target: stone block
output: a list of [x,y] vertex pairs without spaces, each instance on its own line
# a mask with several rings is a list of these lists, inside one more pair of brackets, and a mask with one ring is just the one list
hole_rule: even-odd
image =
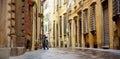
[[17,56],[21,55],[25,53],[25,48],[23,47],[13,47],[15,48],[11,48],[11,54],[9,55],[13,56]]
[[23,47],[17,47],[17,56],[21,55],[25,53],[25,48]]
[[11,51],[10,56],[16,56],[17,54],[17,49],[18,48],[15,47],[11,48]]
[[10,56],[10,48],[0,48],[0,59],[8,59]]

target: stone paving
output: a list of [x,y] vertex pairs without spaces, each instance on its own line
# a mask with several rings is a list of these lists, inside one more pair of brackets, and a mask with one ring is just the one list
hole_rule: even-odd
[[51,48],[48,50],[42,50],[42,49],[34,51],[28,52],[27,51],[24,55],[13,57],[8,58],[11,59],[120,59],[120,55],[118,54],[119,55],[115,54],[113,54],[110,52],[111,53],[107,52],[103,51],[105,52],[99,51],[86,50],[84,49],[85,50],[80,49],[70,48]]

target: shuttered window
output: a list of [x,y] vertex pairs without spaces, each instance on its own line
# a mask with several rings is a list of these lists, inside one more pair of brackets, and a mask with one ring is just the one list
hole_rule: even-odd
[[62,0],[59,0],[59,6],[60,8],[62,4]]
[[120,0],[113,0],[113,16],[115,16],[119,14],[120,14]]
[[84,30],[84,34],[87,34],[88,32],[88,23],[87,14],[87,10],[84,10],[83,13],[83,22]]
[[76,5],[76,0],[74,0],[74,5]]
[[66,13],[64,16],[64,35],[66,35]]
[[102,36],[103,40],[102,38],[102,44],[103,46],[101,47],[105,48],[109,48],[110,44],[109,45],[110,41],[110,32],[109,25],[110,27],[109,23],[110,19],[109,21],[109,14],[108,10],[109,12],[108,1],[104,1],[102,4],[102,9],[103,13],[102,11],[103,16],[102,21]]
[[64,3],[68,2],[66,1],[68,0],[64,0]]
[[54,20],[53,27],[53,38],[55,38],[55,22]]
[[59,20],[60,28],[60,36],[62,36],[62,16],[60,16],[60,22]]
[[58,24],[56,24],[56,45],[59,46],[59,42],[58,35]]
[[91,31],[96,31],[96,24],[95,11],[95,4],[92,4],[90,8],[90,21]]

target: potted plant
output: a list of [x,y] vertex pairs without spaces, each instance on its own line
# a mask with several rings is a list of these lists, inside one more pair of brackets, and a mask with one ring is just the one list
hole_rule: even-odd
[[39,43],[40,44],[39,40],[35,40],[34,43],[35,41],[35,49],[36,51],[39,47]]
[[43,20],[44,16],[42,13],[41,13],[38,13],[38,17],[42,18]]
[[38,17],[42,16],[40,15],[42,14],[38,13]]
[[33,0],[29,0],[28,3],[30,6],[34,6],[35,2]]
[[66,34],[69,36],[69,32],[67,30]]

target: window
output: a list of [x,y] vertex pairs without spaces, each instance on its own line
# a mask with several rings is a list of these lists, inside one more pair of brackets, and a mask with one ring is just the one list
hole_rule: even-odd
[[76,0],[74,0],[74,5],[76,5]]
[[64,4],[65,3],[68,1],[64,0]]
[[59,7],[61,7],[62,1],[63,0],[59,0]]
[[66,13],[64,16],[64,35],[66,35]]
[[87,13],[87,9],[83,11],[83,18],[84,26],[83,24],[84,28],[84,34],[87,34],[88,32],[88,24]]
[[54,1],[54,13],[55,11],[55,7],[56,5],[55,0]]
[[60,24],[59,22],[60,26],[60,36],[62,36],[62,16],[60,16],[60,22],[59,20]]
[[[120,13],[120,0],[113,0],[113,16],[115,16],[119,15]],[[114,19],[116,17],[112,18]]]
[[56,0],[54,1],[55,3],[55,12],[57,9],[57,1]]
[[59,42],[58,35],[58,24],[56,24],[56,42],[57,44],[55,45],[59,46]]
[[45,25],[44,30],[45,30],[44,33],[48,32],[47,31],[47,25]]
[[55,22],[54,20],[53,27],[53,38],[55,38]]
[[45,9],[47,9],[48,5],[49,4],[45,4]]
[[75,41],[76,45],[75,43],[76,48],[78,46],[77,43],[77,17],[75,17],[74,20],[74,29]]
[[95,31],[96,29],[96,24],[95,11],[95,4],[92,4],[90,8],[90,21],[91,31]]
[[67,8],[67,10],[71,10],[72,4],[72,0],[69,0]]

